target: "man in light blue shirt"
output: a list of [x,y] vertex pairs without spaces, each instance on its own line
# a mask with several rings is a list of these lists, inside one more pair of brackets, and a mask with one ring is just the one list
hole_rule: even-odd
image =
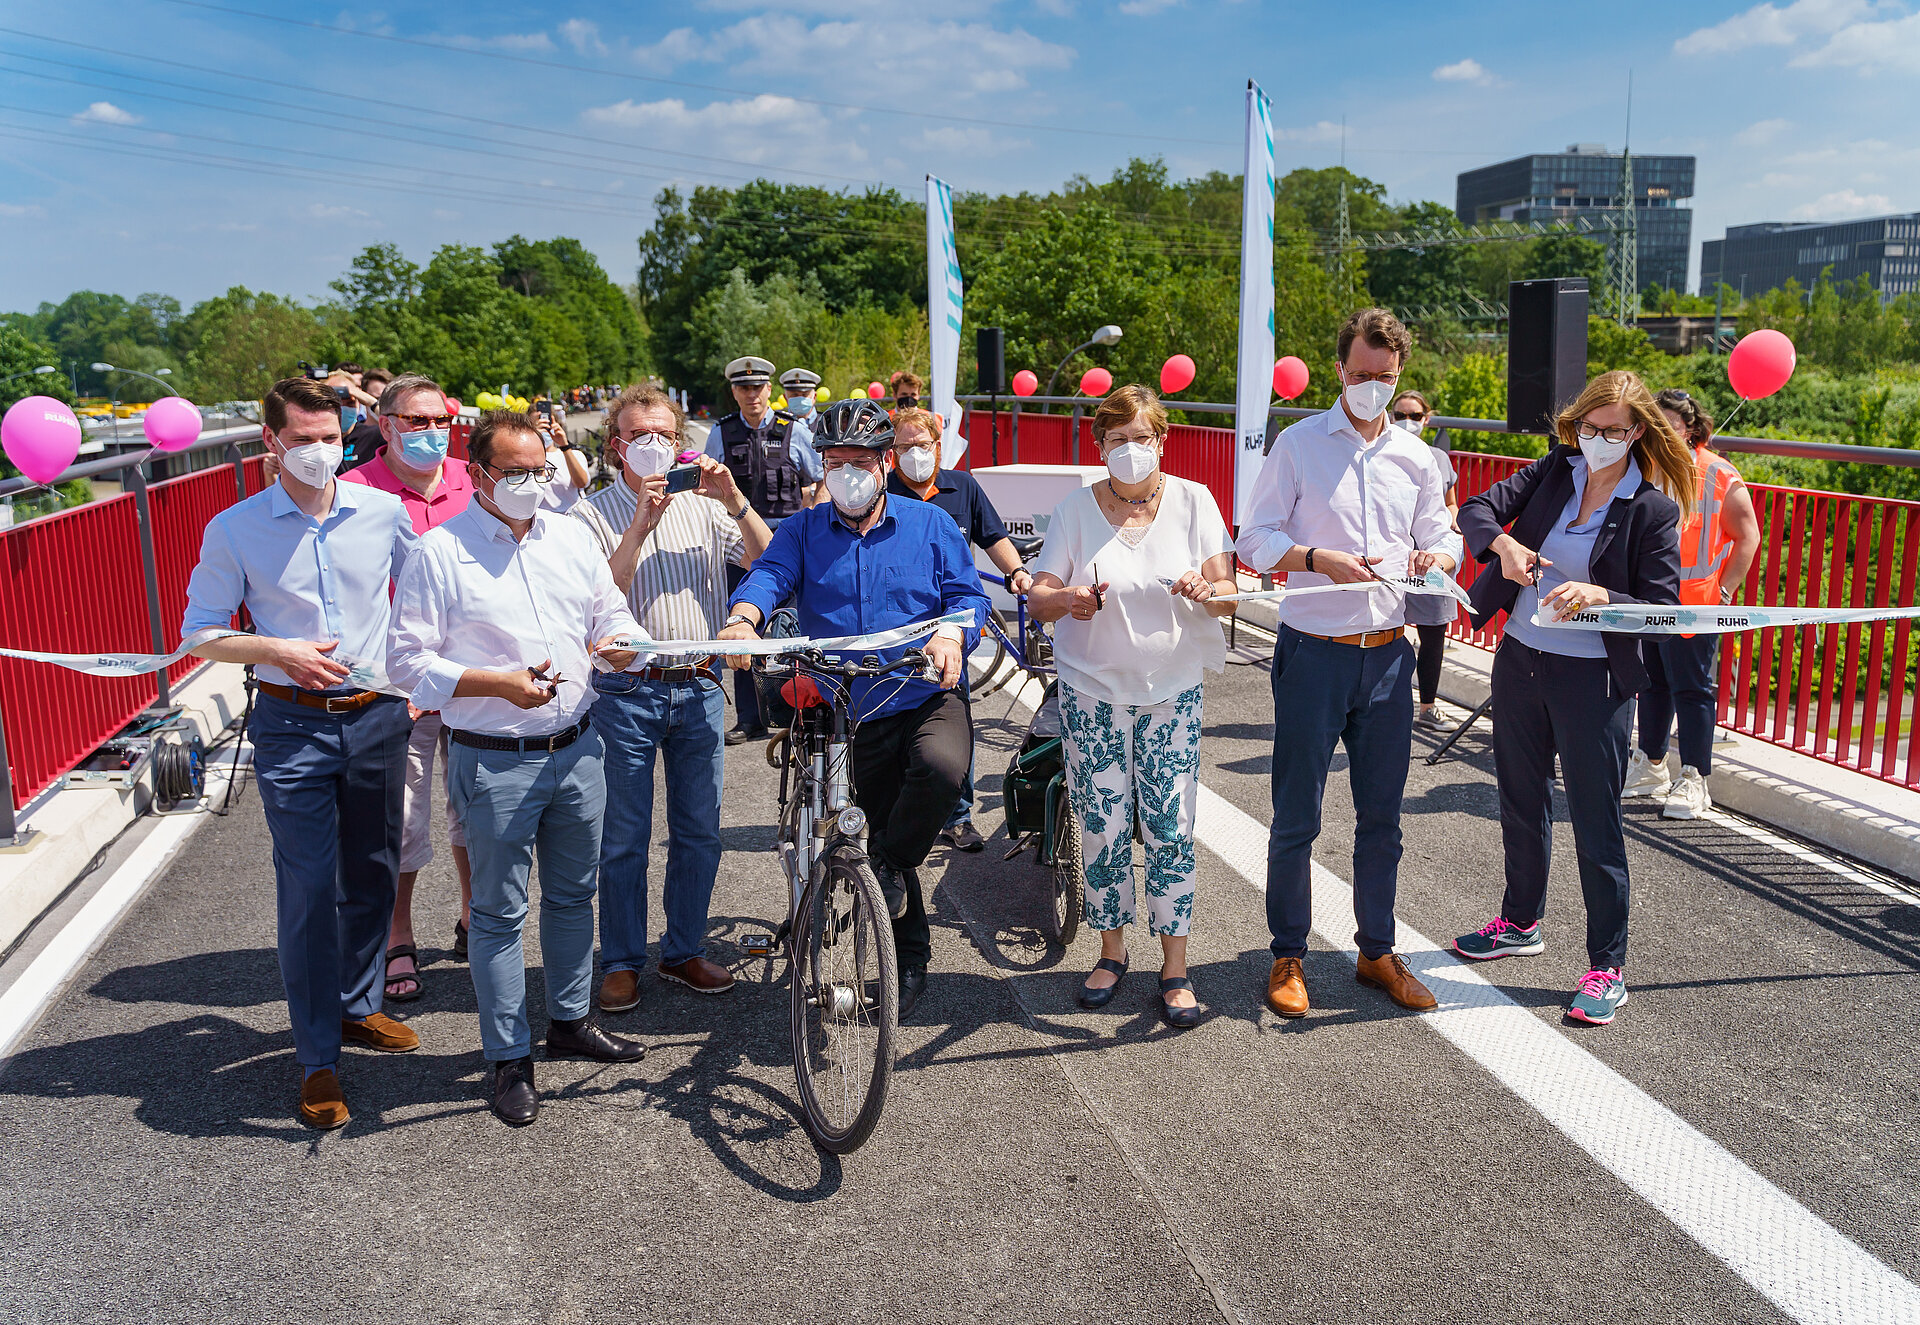
[[337,400],[323,383],[293,377],[277,383],[264,399],[264,442],[281,464],[277,483],[217,515],[205,529],[200,559],[189,582],[182,634],[227,626],[243,606],[253,618],[255,634],[217,639],[194,650],[201,658],[254,665],[260,696],[250,725],[256,777],[274,846],[279,956],[298,1062],[304,1070],[298,1115],[310,1126],[331,1130],[350,1120],[336,1071],[343,1038],[391,1053],[417,1049],[417,1034],[382,1013],[384,949],[395,893],[410,716],[404,698],[381,692],[390,619],[389,586],[417,542],[406,507],[390,493],[333,480],[344,453]]

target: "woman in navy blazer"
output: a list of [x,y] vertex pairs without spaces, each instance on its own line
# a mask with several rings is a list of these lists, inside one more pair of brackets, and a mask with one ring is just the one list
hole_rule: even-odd
[[1468,550],[1483,563],[1498,560],[1501,574],[1480,574],[1470,589],[1476,628],[1503,610],[1509,615],[1493,669],[1494,746],[1505,852],[1506,889],[1500,912],[1487,926],[1454,942],[1457,953],[1478,960],[1539,953],[1551,844],[1551,790],[1557,754],[1570,810],[1586,910],[1589,966],[1566,1013],[1573,1020],[1605,1025],[1628,996],[1622,970],[1627,939],[1629,885],[1620,798],[1628,756],[1632,697],[1649,683],[1636,636],[1546,625],[1605,603],[1677,604],[1680,572],[1678,530],[1683,509],[1691,509],[1695,478],[1688,450],[1635,374],[1616,371],[1599,375],[1555,422],[1559,445],[1530,467],[1461,505],[1458,522]]

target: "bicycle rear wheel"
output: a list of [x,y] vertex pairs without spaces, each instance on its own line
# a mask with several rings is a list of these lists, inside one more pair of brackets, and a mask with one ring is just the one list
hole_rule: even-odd
[[982,685],[973,692],[975,698],[986,698],[1003,687],[1012,673],[995,679],[995,674],[1008,655],[1005,640],[1011,637],[1004,618],[998,608],[990,608],[990,615],[999,630],[989,629],[985,634],[993,639],[994,649],[993,657],[982,673]]
[[1070,946],[1075,938],[1082,914],[1084,889],[1079,824],[1072,811],[1065,779],[1061,778],[1053,787],[1051,858],[1053,862],[1051,926],[1054,938],[1063,946]]
[[797,1080],[805,1125],[818,1146],[831,1154],[848,1154],[868,1140],[883,1110],[893,1068],[898,1012],[898,977],[891,923],[883,897],[864,851],[845,842],[830,852],[818,883],[808,888],[795,919],[792,937],[792,1038]]

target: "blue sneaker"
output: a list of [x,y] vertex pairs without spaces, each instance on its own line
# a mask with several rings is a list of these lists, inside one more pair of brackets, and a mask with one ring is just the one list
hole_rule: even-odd
[[1628,991],[1620,968],[1596,968],[1588,972],[1583,978],[1566,1014],[1567,1018],[1595,1025],[1604,1025],[1611,1022],[1618,1007],[1628,1000]]
[[1457,953],[1470,959],[1484,961],[1511,955],[1537,955],[1545,951],[1538,921],[1526,928],[1517,926],[1497,915],[1494,920],[1476,932],[1456,938],[1452,946]]

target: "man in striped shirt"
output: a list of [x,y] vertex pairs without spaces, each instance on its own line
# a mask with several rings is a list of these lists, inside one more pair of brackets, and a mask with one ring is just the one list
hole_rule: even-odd
[[[708,995],[728,992],[734,980],[724,968],[703,957],[707,911],[721,853],[719,826],[724,750],[724,696],[712,656],[644,656],[627,672],[594,674],[594,724],[604,738],[607,797],[600,866],[601,1009],[612,1014],[638,1006],[638,973],[646,964],[648,846],[651,838],[656,760],[664,754],[667,795],[668,850],[663,893],[665,920],[658,975]],[[766,548],[771,534],[724,464],[703,455],[694,461],[703,472],[697,489],[669,495],[666,475],[685,446],[683,409],[663,391],[643,384],[627,388],[607,411],[607,456],[620,470],[619,480],[573,507],[572,515],[592,528],[635,618],[653,639],[712,640],[727,617],[728,564],[748,567]]]

